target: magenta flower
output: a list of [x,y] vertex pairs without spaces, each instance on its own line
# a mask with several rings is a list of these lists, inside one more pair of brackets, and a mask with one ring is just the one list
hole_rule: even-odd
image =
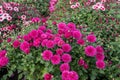
[[54,75],[52,75],[48,73],[47,72],[44,76],[44,80],[52,80],[53,76]]
[[46,44],[46,47],[49,48],[53,48],[55,44],[54,45],[54,41],[50,40],[48,40]]
[[55,37],[54,40],[55,43],[57,43],[61,40],[63,40],[59,37]]
[[9,60],[7,57],[1,57],[0,60],[0,67],[6,66],[8,64]]
[[63,44],[62,47],[63,51],[66,52],[70,52],[72,48],[71,45],[66,43],[67,44]]
[[28,34],[27,34],[23,36],[23,39],[26,41],[30,41],[31,40],[31,36]]
[[52,64],[55,65],[59,64],[60,62],[60,55],[54,55],[51,59]]
[[71,30],[76,30],[76,25],[72,22],[68,23],[67,25],[70,29]]
[[68,79],[69,80],[69,71],[65,71],[67,70],[63,71],[61,76],[62,78],[62,80],[67,80]]
[[72,80],[78,80],[79,78],[78,74],[76,74],[78,73],[74,71],[70,71],[69,75],[69,79]]
[[39,26],[39,30],[45,31],[46,30],[46,26]]
[[82,36],[81,32],[77,30],[75,31],[73,31],[73,37],[76,39],[80,39]]
[[97,53],[104,53],[104,51],[102,47],[100,46],[96,46],[96,49]]
[[88,56],[92,57],[96,55],[96,49],[92,46],[89,46],[85,47],[85,54]]
[[34,23],[36,23],[40,22],[40,18],[38,17],[33,17],[31,21]]
[[64,36],[66,37],[64,38],[69,38],[73,35],[72,34],[71,32],[65,32]]
[[33,46],[38,47],[40,46],[41,40],[42,39],[38,38],[33,41]]
[[85,62],[83,59],[80,59],[78,62],[79,65],[82,66],[86,63]]
[[56,52],[58,55],[62,55],[63,54],[63,50],[60,48],[59,47],[56,51]]
[[50,61],[48,60],[52,60],[50,59],[54,56],[53,55],[52,51],[48,50],[45,50],[42,54],[42,55],[43,60]]
[[105,67],[105,62],[101,60],[98,60],[96,63],[96,67],[99,69],[104,69]]
[[66,63],[67,63],[71,62],[72,58],[71,55],[67,54],[63,54],[62,57],[62,61]]
[[83,63],[85,64],[83,65],[84,69],[88,69],[89,67],[87,63]]
[[23,51],[25,54],[29,54],[30,52],[30,48],[27,48]]
[[12,38],[8,38],[7,41],[8,43],[11,42]]
[[69,71],[70,69],[70,67],[68,63],[63,63],[62,65],[61,63],[60,70],[61,72],[65,71]]
[[42,35],[41,33],[41,38],[44,39],[48,38],[47,37],[47,36],[44,32]]
[[20,41],[19,40],[15,40],[12,45],[13,45],[14,48],[18,48],[20,45]]
[[58,23],[55,21],[53,21],[52,24],[55,25]]
[[103,53],[97,53],[96,55],[96,59],[99,60],[104,60],[105,57]]
[[61,22],[57,24],[58,29],[66,29],[67,25],[65,24],[67,23]]
[[45,48],[47,41],[48,43],[48,39],[44,39],[41,44],[43,48],[44,46]]
[[7,51],[5,50],[1,50],[0,53],[0,58],[5,56],[7,53]]
[[20,45],[20,49],[27,54],[28,54],[28,53],[30,50],[30,44],[26,41],[22,42]]
[[82,39],[78,39],[80,40],[77,40],[77,44],[82,45],[82,47],[85,43],[86,42]]
[[60,48],[62,46],[66,43],[62,40],[59,40],[57,44]]
[[92,43],[95,42],[96,42],[96,36],[94,34],[90,34],[87,36],[87,40]]
[[37,30],[33,30],[30,32],[30,36],[34,39],[38,37],[38,33]]

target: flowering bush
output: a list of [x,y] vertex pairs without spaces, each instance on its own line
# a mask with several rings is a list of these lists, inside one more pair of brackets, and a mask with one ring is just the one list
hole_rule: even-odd
[[[119,45],[120,41],[119,37],[120,33],[119,29],[119,12],[115,9],[113,9],[113,6],[117,6],[118,2],[110,0],[68,0],[70,1],[62,0],[55,0],[45,1],[44,5],[41,1],[31,0],[27,0],[25,3],[28,3],[24,6],[25,12],[26,12],[26,5],[33,6],[36,6],[38,10],[37,11],[41,10],[42,14],[46,17],[47,12],[43,12],[47,10],[46,9],[50,11],[50,16],[45,18],[43,16],[41,19],[39,15],[34,16],[34,14],[25,16],[24,10],[23,12],[24,16],[21,16],[22,10],[20,13],[21,19],[18,18],[13,21],[7,21],[10,23],[16,23],[9,26],[1,28],[0,30],[3,31],[1,34],[4,38],[7,35],[3,32],[9,33],[12,29],[16,29],[17,26],[21,26],[20,27],[28,25],[32,23],[29,27],[25,27],[17,34],[13,34],[14,32],[5,40],[4,39],[0,40],[1,44],[0,45],[0,68],[4,73],[0,78],[3,80],[11,79],[12,80],[39,80],[84,80],[119,80],[120,73],[119,72],[120,68]],[[10,2],[9,5],[13,6],[14,2]],[[6,23],[7,17],[6,20],[1,23]],[[20,10],[22,6],[21,5],[19,10]],[[22,20],[23,24],[21,25]],[[43,7],[40,6],[47,6]],[[30,23],[29,21],[30,18]]]
[[[86,75],[86,77],[81,77],[84,75],[80,73],[88,73],[89,70],[94,69],[93,73],[99,73],[99,71],[102,71],[98,69],[105,69],[106,64],[104,60],[105,57],[103,48],[100,46],[95,43],[97,43],[97,39],[95,35],[93,33],[87,34],[80,30],[75,24],[71,22],[67,24],[63,22],[61,22],[57,24],[57,31],[54,31],[48,28],[45,27],[47,26],[40,26],[38,27],[40,28],[31,30],[28,34],[23,35],[23,37],[19,39],[15,39],[12,43],[11,46],[13,46],[12,50],[6,47],[9,53],[8,56],[10,61],[9,62],[10,65],[8,65],[9,70],[12,71],[14,65],[14,69],[19,71],[21,76],[24,76],[25,79],[43,79],[43,77],[44,75],[44,79],[46,80],[46,75],[48,79],[49,78],[58,79],[58,78],[63,80],[66,79],[73,79],[73,80],[93,78],[94,75],[92,73],[90,77]],[[84,44],[82,44],[78,41],[83,40],[84,42]],[[17,64],[17,62],[21,62],[21,65]],[[29,59],[32,59],[33,57],[33,60],[28,62]],[[37,75],[30,75],[32,74],[36,74],[37,72]],[[69,75],[68,77],[64,77],[67,75]],[[40,74],[43,75],[43,76],[39,76]],[[16,55],[12,56],[10,56],[14,54]],[[42,68],[41,69],[37,68],[40,67]],[[18,59],[21,57],[21,60]],[[38,71],[42,70],[41,71],[41,72]],[[58,33],[53,33],[56,32]],[[43,66],[43,69],[42,67],[41,66]],[[27,73],[29,72],[30,74]],[[49,73],[50,75],[47,74]]]

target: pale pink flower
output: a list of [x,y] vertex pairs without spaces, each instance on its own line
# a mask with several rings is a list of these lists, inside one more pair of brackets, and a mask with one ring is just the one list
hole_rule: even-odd
[[76,5],[71,5],[71,7],[69,8],[75,9],[76,7]]
[[12,20],[12,17],[11,16],[7,16],[7,20],[10,21]]
[[22,20],[26,20],[26,15],[22,15],[21,18]]
[[20,12],[19,11],[18,7],[14,7],[14,11],[16,12]]
[[99,8],[103,11],[105,11],[105,7],[103,6],[102,6]]
[[75,7],[80,7],[80,3],[78,2],[77,1],[75,5],[77,6]]

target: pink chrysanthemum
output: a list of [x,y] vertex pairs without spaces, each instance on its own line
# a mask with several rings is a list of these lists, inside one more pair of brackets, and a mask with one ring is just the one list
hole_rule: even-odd
[[7,57],[1,57],[0,60],[0,67],[6,66],[8,64],[9,60]]
[[82,66],[86,63],[85,62],[83,59],[80,59],[78,62],[79,65]]
[[104,60],[105,57],[103,53],[97,53],[96,55],[96,59],[99,60]]
[[69,71],[70,69],[70,67],[68,63],[63,63],[62,65],[61,63],[60,70],[61,72],[65,71]]
[[30,32],[30,36],[35,39],[36,38],[38,37],[38,31],[37,30],[33,30]]
[[96,49],[97,53],[104,53],[104,51],[102,47],[100,46],[96,46]]
[[52,60],[50,59],[54,56],[53,55],[52,51],[48,50],[45,50],[42,54],[42,55],[43,60],[50,61],[48,60]]
[[48,38],[47,37],[47,36],[44,32],[42,35],[41,33],[41,38],[44,39]]
[[45,31],[46,30],[46,26],[39,26],[39,30]]
[[33,46],[38,47],[40,46],[41,40],[42,39],[38,38],[33,41]]
[[68,38],[67,39],[71,37],[72,35],[72,33],[70,32],[65,32],[64,36],[66,37],[64,38]]
[[77,44],[82,45],[82,47],[85,43],[86,42],[82,39],[78,39],[80,40],[77,40]]
[[7,41],[8,43],[12,41],[12,38],[8,38]]
[[62,55],[63,54],[63,50],[60,48],[59,47],[56,51],[56,52],[58,55]]
[[96,49],[92,46],[87,46],[85,49],[85,53],[86,55],[91,57],[95,56],[96,52]]
[[62,40],[59,40],[57,44],[60,48],[62,46],[66,43]]
[[45,48],[47,41],[48,43],[48,39],[44,39],[41,44],[43,48],[44,46]]
[[101,60],[98,60],[96,63],[96,67],[100,69],[104,69],[105,67],[105,62]]
[[62,22],[61,22],[57,24],[58,29],[65,29],[67,27],[66,23]]
[[6,50],[1,50],[0,53],[0,58],[5,56],[7,52]]
[[83,65],[84,69],[88,69],[89,67],[87,63],[83,63],[85,64]]
[[49,48],[53,48],[55,44],[54,45],[54,41],[50,40],[48,40],[46,44],[46,47]]
[[22,42],[20,45],[20,49],[27,54],[29,53],[30,49],[30,44],[26,41]]
[[52,74],[46,73],[44,76],[44,80],[52,80],[53,76]]
[[66,52],[70,52],[72,48],[70,44],[63,44],[62,47],[63,51]]
[[71,55],[67,54],[63,54],[62,57],[62,61],[66,63],[67,63],[71,62],[71,58],[72,60]]
[[61,76],[62,78],[62,80],[67,80],[68,79],[69,80],[69,71],[63,71]]
[[69,75],[69,79],[72,80],[78,80],[79,78],[78,74],[76,74],[78,73],[74,71],[70,71]]
[[81,32],[77,30],[75,31],[73,31],[73,37],[76,39],[80,39],[82,36]]
[[59,37],[55,37],[54,40],[55,43],[57,43],[61,40],[63,40]]
[[31,39],[30,35],[28,34],[26,35],[24,35],[23,38],[25,41],[30,41]]
[[51,59],[52,64],[55,65],[59,64],[60,62],[60,55],[54,55]]
[[71,29],[69,30],[75,30],[76,29],[76,25],[73,23],[71,22],[66,25]]
[[96,36],[94,34],[90,34],[87,36],[87,40],[92,43],[95,42],[96,42]]
[[20,45],[20,41],[19,40],[15,40],[12,45],[13,45],[14,48],[18,48]]

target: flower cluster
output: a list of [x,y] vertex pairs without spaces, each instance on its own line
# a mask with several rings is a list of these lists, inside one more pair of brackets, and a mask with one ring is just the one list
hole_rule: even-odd
[[3,22],[6,18],[7,21],[11,21],[12,19],[12,18],[11,14],[7,13],[9,11],[10,12],[14,12],[12,11],[17,12],[19,12],[19,10],[17,6],[20,4],[12,2],[8,3],[4,2],[2,5],[1,7],[0,5],[0,22]]
[[[79,4],[78,0],[70,0],[69,3],[70,4],[72,9],[75,9],[80,7],[80,2]],[[73,4],[74,3],[76,4]]]
[[91,7],[96,10],[100,10],[105,11],[105,7],[103,3],[103,1],[99,2],[96,3],[96,4]]
[[[95,47],[91,45],[87,45],[86,43],[95,43],[97,40],[96,36],[92,33],[87,35],[88,36],[84,36],[80,30],[81,29],[78,29],[74,23],[70,22],[67,24],[63,22],[59,22],[57,25],[57,33],[52,33],[54,32],[50,29],[47,29],[47,27],[43,25],[41,27],[40,25],[38,29],[31,30],[28,34],[23,35],[22,39],[21,41],[17,39],[13,41],[13,44],[12,44],[14,48],[21,48],[19,49],[25,53],[25,54],[29,54],[30,53],[30,49],[33,47],[39,48],[40,46],[44,48],[43,52],[41,54],[43,60],[45,61],[49,61],[53,64],[51,65],[60,65],[60,67],[59,68],[62,73],[62,80],[70,79],[73,80],[78,80],[78,76],[77,72],[73,71],[71,71],[69,63],[72,61],[72,55],[70,54],[72,49],[71,42],[75,41],[76,45],[85,47],[85,52],[86,56],[91,57],[95,57],[97,61],[96,64],[97,68],[102,69],[106,68],[105,67],[104,58],[104,51],[102,47],[100,46]],[[78,64],[86,69],[88,69],[88,64],[81,58],[82,59],[78,60]],[[47,74],[48,78],[50,77],[52,75],[48,75]],[[64,77],[67,76],[68,74],[68,77]]]
[[50,0],[49,5],[49,10],[51,13],[55,11],[55,5],[57,4],[58,0]]
[[74,71],[63,71],[62,74],[62,80],[78,80],[79,78],[78,74]]
[[5,50],[0,50],[0,68],[6,66],[8,64],[9,60],[7,56],[6,57],[7,51]]

